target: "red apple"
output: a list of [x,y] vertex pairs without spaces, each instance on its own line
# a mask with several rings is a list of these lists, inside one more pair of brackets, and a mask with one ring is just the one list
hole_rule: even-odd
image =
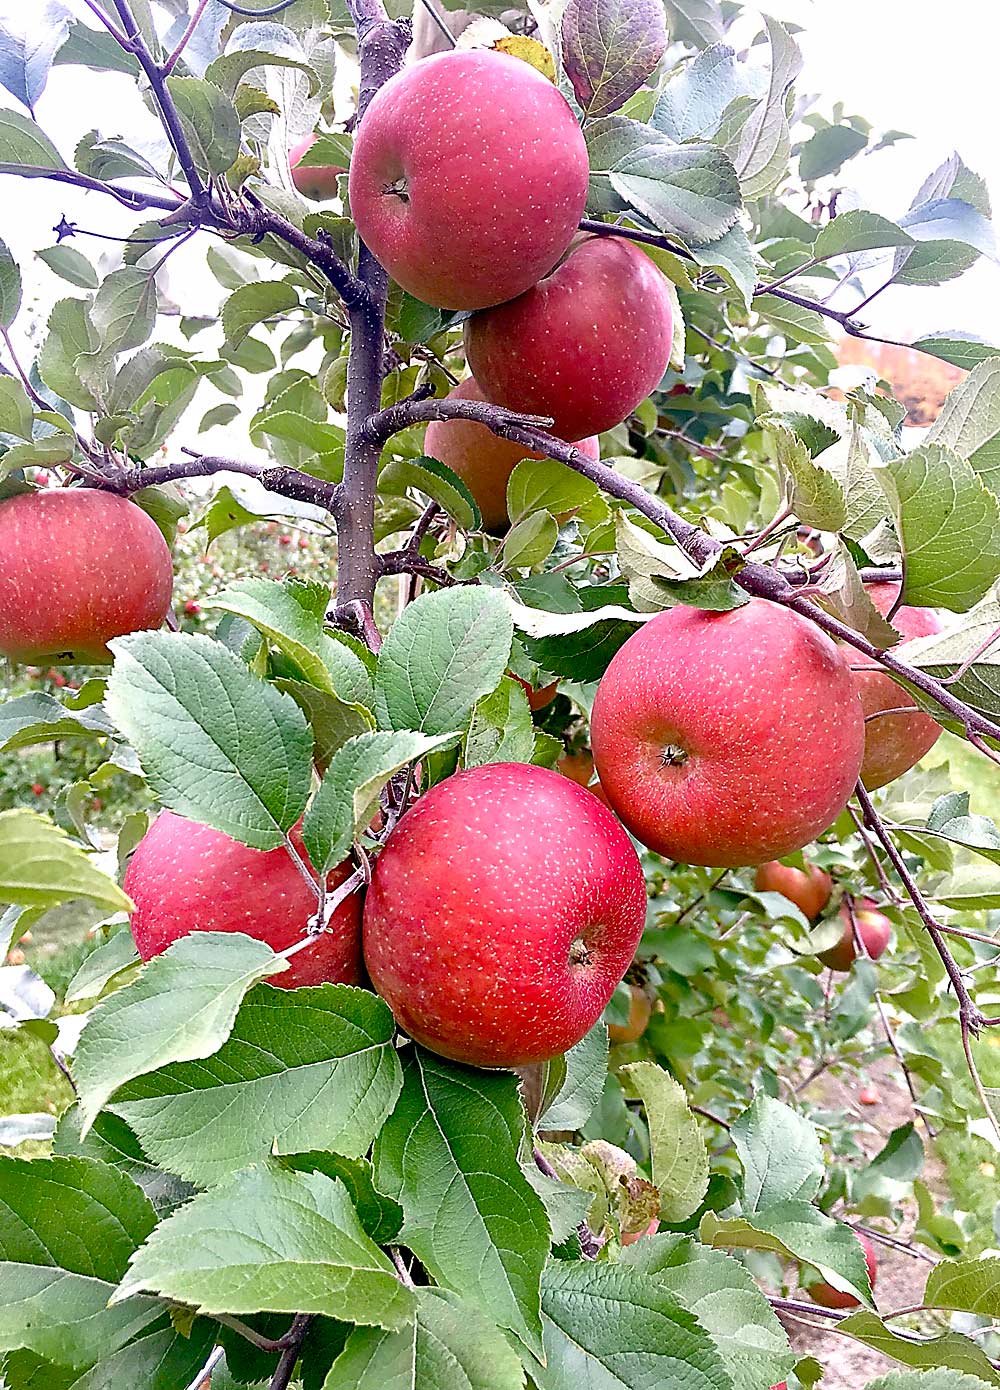
[[552,268],[567,249],[583,213],[588,193],[589,165],[585,141],[571,109],[557,87],[525,61],[482,49],[441,53],[407,67],[378,90],[358,128],[351,161],[349,192],[351,209],[361,240],[403,288],[427,303],[454,310],[483,308],[519,296]]
[[636,985],[630,986],[631,998],[629,1016],[626,1024],[622,1025],[608,1024],[609,1041],[614,1044],[624,1044],[636,1042],[642,1037],[650,1020],[652,1009],[652,1003],[648,995]]
[[653,1219],[644,1230],[636,1232],[623,1232],[621,1236],[621,1245],[627,1246],[635,1243],[642,1238],[655,1234],[659,1228],[659,1219]]
[[594,770],[593,756],[589,750],[583,749],[578,751],[565,753],[558,759],[557,770],[563,775],[585,787],[589,786]]
[[316,134],[310,134],[294,145],[289,151],[289,162],[291,169],[292,181],[297,190],[306,197],[318,201],[329,200],[337,195],[337,178],[346,172],[344,168],[337,166],[310,166],[301,164],[301,160],[317,139]]
[[[517,463],[523,459],[544,457],[518,444],[495,435],[483,425],[473,421],[454,419],[428,423],[425,438],[425,452],[451,468],[466,484],[478,504],[486,530],[496,532],[505,531],[509,525],[507,502],[507,484]],[[450,392],[448,398],[481,401],[485,398],[474,377],[468,377]],[[595,436],[579,441],[578,448],[595,461],[600,455],[599,441]]]
[[160,627],[169,609],[173,581],[171,555],[162,534],[149,515],[133,503],[111,492],[74,487],[19,494],[0,502],[0,654],[21,662],[64,660],[98,663],[111,660],[106,644],[112,638],[141,629]]
[[678,606],[655,617],[638,630],[615,655],[598,687],[591,718],[591,742],[601,784],[613,809],[636,837],[663,856],[683,862],[716,866],[753,865],[794,852],[827,827],[842,810],[857,780],[864,744],[864,724],[850,672],[838,648],[810,620],[767,600],[756,599],[725,613]]
[[[240,932],[265,942],[279,952],[303,937],[308,921],[317,909],[317,899],[284,848],[265,851],[254,850],[209,827],[164,810],[136,848],[125,876],[124,889],[136,905],[131,922],[133,937],[144,962],[167,948],[171,943],[193,931]],[[312,944],[291,957],[288,969],[269,978],[271,984],[287,988],[330,982],[357,984],[360,973],[360,905],[357,893],[344,900],[333,913],[329,930],[317,936]],[[326,883],[332,890],[352,872],[346,861],[331,872]],[[292,840],[301,855],[307,858],[299,831],[292,831]]]
[[538,688],[531,686],[529,682],[520,676],[513,675],[513,679],[521,685],[525,692],[530,710],[534,713],[546,707],[555,697],[559,683],[558,679]]
[[462,772],[431,788],[395,827],[378,859],[364,910],[364,956],[371,979],[405,1031],[431,1050],[456,1060],[486,1067],[515,1067],[549,1059],[574,1045],[595,1024],[631,962],[643,928],[646,898],[642,870],[632,844],[614,817],[589,792],[551,770],[528,764],[495,763]]
[[468,318],[465,327],[466,354],[472,374],[489,400],[522,412],[554,417],[553,433],[564,440],[576,440],[608,430],[622,422],[658,385],[670,361],[673,315],[666,279],[638,246],[619,237],[584,237],[552,274],[517,299]]
[[755,878],[755,886],[758,891],[776,892],[784,896],[797,907],[810,921],[820,915],[829,901],[832,891],[832,880],[830,875],[815,865],[807,864],[805,871],[782,864],[778,861],[770,861],[758,867]]
[[[877,905],[871,898],[862,898],[855,905],[855,917],[860,935],[868,956],[874,960],[879,959],[888,947],[892,929],[889,919],[877,909]],[[843,903],[840,910],[840,917],[843,923],[843,930],[840,938],[834,946],[819,954],[818,959],[834,971],[849,971],[858,954],[857,946],[847,904]]]
[[868,1086],[861,1089],[858,1098],[860,1104],[867,1107],[875,1106],[880,1103],[880,1096],[878,1091],[873,1087]]
[[[825,1280],[810,1284],[807,1290],[812,1301],[823,1307],[833,1309],[851,1309],[860,1306],[860,1301],[852,1294],[835,1289]],[[864,1251],[870,1284],[874,1290],[876,1279],[878,1262],[874,1247],[868,1237],[860,1232],[855,1232]]]
[[[933,746],[942,732],[941,727],[931,716],[920,710],[910,695],[888,675],[877,661],[849,648],[846,654],[852,669],[865,716],[865,751],[860,778],[868,790],[877,789],[896,779],[916,764]],[[901,606],[891,619],[893,626],[907,639],[931,635],[941,630],[940,618],[932,609]],[[869,583],[865,589],[882,615],[887,614],[900,589],[899,583]],[[878,712],[903,708],[914,713],[882,714]]]

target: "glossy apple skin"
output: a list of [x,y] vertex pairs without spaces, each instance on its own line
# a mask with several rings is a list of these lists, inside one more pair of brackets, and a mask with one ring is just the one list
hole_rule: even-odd
[[430,1050],[455,1060],[490,1068],[521,1066],[551,1058],[574,1045],[595,1024],[633,958],[643,927],[646,899],[642,870],[633,846],[612,814],[589,792],[549,769],[523,764],[497,763],[462,772],[431,788],[395,827],[378,859],[364,909],[364,957],[372,981],[404,1030]]
[[608,1024],[609,1041],[613,1044],[624,1044],[636,1042],[642,1037],[649,1023],[652,1012],[652,1003],[648,995],[635,984],[630,987],[631,999],[628,1021],[625,1025]]
[[591,742],[600,782],[610,804],[632,834],[661,855],[682,862],[715,866],[754,865],[787,855],[815,838],[842,811],[856,782],[865,741],[861,708],[846,661],[829,638],[805,618],[766,600],[754,599],[731,612],[710,612],[679,606],[656,616],[636,632],[615,655],[599,685],[591,716]]
[[[853,649],[848,649],[847,657],[852,669],[866,719],[866,744],[860,778],[867,789],[874,790],[890,783],[914,766],[934,746],[942,731],[941,726],[928,714],[920,710],[910,695],[887,674],[878,662]],[[934,610],[901,606],[890,620],[905,640],[934,634],[941,630],[941,622]],[[901,589],[899,583],[876,583],[866,585],[867,592],[881,613],[886,615]],[[913,712],[872,717],[880,711],[912,707]]]
[[[892,926],[888,918],[878,910],[875,901],[864,897],[855,904],[855,915],[861,937],[868,955],[873,960],[879,959],[884,953],[891,937]],[[819,954],[818,959],[833,970],[843,972],[849,971],[858,953],[848,909],[846,903],[840,909],[840,916],[843,926],[841,938],[834,946]]]
[[[254,850],[209,827],[164,810],[135,850],[125,875],[124,888],[136,906],[131,921],[133,937],[144,962],[166,949],[171,943],[193,931],[240,932],[263,941],[279,952],[300,939],[317,907],[316,898],[284,848],[267,851]],[[328,982],[357,984],[360,977],[360,895],[354,894],[337,906],[330,923],[330,929],[290,959],[288,969],[269,977],[270,983],[285,989]],[[332,871],[326,883],[333,889],[352,872],[347,862]],[[307,858],[298,830],[291,832],[300,854]]]
[[[492,532],[505,532],[510,523],[507,505],[507,485],[516,465],[523,459],[544,457],[518,444],[496,436],[484,426],[474,421],[453,419],[448,421],[433,421],[428,424],[425,437],[425,453],[450,467],[466,484],[479,506],[485,528]],[[468,377],[449,393],[447,399],[486,400],[474,377]],[[591,459],[600,459],[599,440],[593,436],[580,441],[577,447]]]
[[300,193],[313,200],[322,201],[334,198],[337,194],[337,178],[346,172],[344,168],[337,166],[301,166],[300,161],[316,141],[316,134],[310,134],[289,149],[289,161],[293,184]]
[[100,663],[112,660],[106,645],[112,638],[143,629],[160,627],[169,611],[173,581],[171,554],[162,533],[148,514],[127,499],[98,489],[56,488],[18,495],[0,502],[0,654],[27,664],[61,660]]
[[[835,1289],[823,1280],[810,1285],[808,1291],[810,1298],[818,1305],[826,1308],[842,1310],[860,1307],[860,1301],[854,1296],[846,1292]],[[874,1290],[877,1274],[877,1258],[873,1245],[867,1236],[857,1231],[857,1237],[864,1250],[870,1284]]]
[[832,891],[832,880],[829,874],[815,865],[809,864],[804,871],[792,866],[786,866],[777,861],[769,861],[758,868],[755,877],[756,890],[780,893],[796,906],[810,920],[818,917],[829,901]]
[[553,433],[563,440],[578,440],[618,426],[658,385],[668,367],[672,340],[672,309],[665,277],[637,245],[616,237],[584,237],[555,271],[516,300],[470,317],[464,326],[466,353],[472,374],[490,401],[524,412],[554,417]]
[[[359,126],[352,153],[349,187],[351,209],[362,241],[402,287],[426,303],[453,310],[482,308],[519,296],[552,268],[568,247],[585,209],[589,175],[588,155],[582,132],[564,96],[539,72],[521,60],[488,50],[458,50],[427,58],[404,69],[377,92]],[[393,192],[405,180],[404,197]]]

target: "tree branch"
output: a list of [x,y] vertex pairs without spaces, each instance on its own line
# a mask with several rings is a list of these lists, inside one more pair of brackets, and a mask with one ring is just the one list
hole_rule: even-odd
[[292,1378],[295,1367],[301,1354],[302,1346],[314,1321],[315,1314],[297,1314],[289,1330],[281,1340],[285,1348],[269,1383],[269,1390],[286,1390]]
[[127,474],[123,489],[126,493],[187,478],[206,477],[222,472],[230,472],[258,479],[268,491],[296,500],[314,504],[332,513],[337,486],[290,467],[280,466],[270,467],[245,460],[215,455],[203,455],[184,449],[188,457],[171,463],[132,468]]

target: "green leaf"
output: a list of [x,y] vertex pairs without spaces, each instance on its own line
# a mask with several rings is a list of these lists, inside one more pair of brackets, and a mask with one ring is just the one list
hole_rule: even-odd
[[423,456],[417,459],[392,459],[379,475],[379,491],[384,494],[401,495],[409,488],[414,488],[438,504],[465,530],[479,529],[482,524],[481,514],[474,498],[464,481],[450,468],[433,457]]
[[660,1192],[662,1218],[672,1224],[683,1222],[698,1210],[707,1191],[709,1174],[708,1153],[696,1119],[690,1110],[684,1089],[667,1073],[654,1063],[645,1061],[628,1064],[619,1071],[629,1091],[643,1100],[649,1129],[653,1182]]
[[813,1265],[834,1288],[851,1293],[869,1303],[871,1295],[864,1252],[856,1235],[849,1227],[832,1219],[807,1202],[799,1200],[788,1200],[742,1217],[721,1219],[713,1211],[706,1212],[701,1221],[700,1238],[704,1243],[717,1248],[764,1250]]
[[135,982],[114,992],[92,1011],[81,1034],[74,1059],[74,1073],[80,1101],[84,1134],[108,1099],[126,1082],[168,1064],[210,1057],[226,1040],[245,992],[259,980],[287,966],[266,944],[241,933],[198,932],[180,938],[145,965]]
[[43,342],[38,360],[38,372],[44,384],[67,402],[84,410],[97,410],[97,401],[90,387],[82,381],[78,365],[98,344],[97,334],[90,322],[87,302],[75,299],[62,299],[54,305],[48,319],[48,333]]
[[177,372],[181,375],[195,376],[196,370],[185,354],[170,345],[154,344],[136,353],[116,371],[107,402],[109,411],[118,412],[130,410],[143,398],[157,379],[168,372]]
[[73,247],[61,244],[36,252],[37,257],[41,260],[59,277],[78,287],[86,289],[96,289],[99,284],[99,276],[89,260]]
[[753,250],[746,232],[738,222],[722,237],[702,247],[692,247],[692,255],[697,265],[716,271],[734,290],[740,298],[745,309],[749,310],[756,283],[756,266]]
[[0,327],[9,328],[16,316],[21,305],[22,293],[22,286],[20,270],[5,243],[0,239]]
[[212,598],[204,600],[206,607],[223,609],[247,620],[296,664],[308,681],[320,690],[335,695],[346,704],[368,706],[372,703],[372,683],[364,664],[349,648],[325,631],[323,623],[330,592],[323,586],[251,578],[237,581]]
[[292,286],[280,281],[258,282],[240,286],[223,304],[221,315],[226,340],[237,347],[246,339],[251,329],[264,320],[287,313],[298,305],[298,296]]
[[868,143],[868,135],[849,125],[835,125],[821,128],[807,141],[799,152],[799,177],[805,181],[812,181],[837,172],[844,163],[864,149]]
[[123,50],[111,33],[105,30],[91,28],[77,19],[70,24],[69,37],[55,55],[54,64],[71,64],[89,67],[99,71],[117,71],[138,78],[141,71],[135,56]]
[[115,354],[141,346],[149,337],[156,320],[156,285],[152,276],[133,267],[126,266],[112,272],[100,285],[90,309],[90,319],[99,339],[100,345],[97,354],[106,350]]
[[64,996],[66,1004],[99,997],[108,983],[118,975],[136,965],[140,959],[130,929],[123,927],[88,954],[68,985]]
[[401,1203],[405,1217],[401,1240],[418,1256],[436,1281],[473,1302],[501,1326],[510,1329],[531,1351],[540,1352],[539,1280],[549,1247],[548,1225],[542,1202],[528,1183],[517,1161],[525,1122],[515,1077],[508,1073],[480,1071],[455,1065],[415,1047],[405,1065],[403,1093],[375,1145],[376,1185]]
[[941,1368],[932,1371],[911,1373],[900,1372],[892,1373],[869,1383],[868,1390],[987,1390],[988,1382],[971,1375],[960,1374]]
[[252,675],[222,644],[200,635],[140,633],[114,640],[115,663],[108,687],[107,702],[112,718],[129,739],[158,798],[173,811],[210,826],[255,849],[275,849],[304,810],[311,779],[312,738],[302,712],[292,699]]
[[652,131],[647,128],[647,142],[618,158],[607,176],[612,188],[631,206],[650,220],[661,232],[672,233],[689,244],[704,245],[716,241],[735,225],[742,202],[739,181],[728,156],[716,146],[704,144],[674,145],[663,136],[654,141]]
[[82,1134],[83,1122],[79,1106],[74,1104],[60,1116],[53,1142],[53,1154],[66,1156],[92,1158],[119,1169],[133,1179],[143,1190],[159,1216],[164,1215],[192,1195],[192,1188],[181,1180],[154,1167],[143,1153],[134,1134],[118,1117],[103,1111],[86,1134]]
[[889,506],[876,472],[880,459],[868,431],[855,423],[847,434],[819,453],[815,460],[816,466],[833,475],[839,486],[846,502],[846,517],[840,529],[849,538],[860,541],[889,516]]
[[748,1109],[742,1112],[733,1123],[731,1135],[743,1168],[743,1198],[745,1208],[751,1211],[763,1209],[787,1199],[811,1200],[817,1195],[823,1176],[823,1157],[817,1132],[806,1119],[782,1103],[764,1094],[759,1094]]
[[13,1390],[87,1390],[115,1390],[121,1386],[142,1386],[144,1390],[172,1390],[196,1380],[212,1349],[213,1325],[207,1320],[198,1320],[191,1329],[178,1330],[166,1314],[162,1314],[123,1347],[101,1355],[99,1362],[78,1374],[76,1370],[47,1363],[33,1363],[33,1354],[29,1352],[14,1353],[4,1364],[5,1384]]
[[322,1390],[521,1390],[525,1377],[517,1356],[494,1324],[476,1308],[446,1290],[423,1288],[416,1290],[416,1319],[413,1327],[395,1333],[371,1328],[355,1328],[324,1382]]
[[724,24],[718,0],[665,0],[672,37],[678,41],[685,42],[699,48],[720,41],[724,34]]
[[225,173],[239,154],[240,122],[232,102],[214,83],[193,77],[170,76],[166,81],[167,88],[177,108],[183,131],[199,174],[204,178]]
[[153,1209],[133,1180],[108,1165],[81,1158],[15,1159],[2,1157],[0,1163],[3,1202],[0,1206],[0,1349],[26,1348],[63,1365],[86,1366],[117,1349],[161,1314],[162,1308],[150,1299],[136,1299],[110,1309],[107,1305],[132,1253],[154,1228],[156,1218]]
[[795,1361],[786,1333],[749,1271],[742,1263],[720,1251],[711,1250],[692,1241],[669,1236],[656,1236],[638,1241],[621,1252],[623,1264],[642,1270],[676,1297],[710,1335],[725,1364],[736,1390],[756,1390],[786,1378]]
[[916,350],[927,353],[969,372],[982,361],[998,355],[998,348],[973,335],[957,331],[946,332],[942,331],[920,338],[910,345]]
[[543,563],[553,549],[558,539],[558,522],[549,512],[536,512],[512,526],[505,539],[502,552],[502,564],[505,569],[530,568]]
[[[0,431],[16,435],[22,439],[28,440],[32,439],[33,423],[33,405],[20,381],[11,376],[0,376]],[[2,268],[0,268],[0,279],[2,279]]]
[[63,831],[47,819],[25,808],[0,812],[0,903],[48,908],[67,900],[83,898],[113,912],[131,910],[132,903],[113,880],[95,866],[89,855]]
[[311,860],[318,873],[325,874],[346,857],[352,844],[369,824],[378,808],[381,791],[393,775],[427,754],[445,748],[457,738],[457,734],[430,737],[411,731],[387,732],[363,732],[347,741],[333,755],[320,787],[307,812],[303,826],[303,838]]
[[836,216],[822,228],[815,240],[812,253],[816,259],[827,259],[832,257],[888,247],[913,245],[913,240],[908,233],[888,219],[878,214],[862,210],[850,210]]
[[492,762],[532,762],[534,753],[535,731],[525,691],[515,679],[505,677],[495,691],[479,700],[474,708],[463,746],[463,767],[470,768]]
[[1000,502],[985,487],[970,464],[940,444],[923,444],[905,457],[888,460],[877,473],[891,503],[903,549],[905,577],[904,600],[918,606],[943,607],[959,613],[967,611],[986,594],[1000,574]]
[[122,1086],[110,1108],[130,1125],[153,1162],[204,1187],[238,1169],[277,1155],[329,1149],[350,1158],[364,1155],[398,1097],[402,1071],[392,1044],[396,1027],[388,1007],[372,993],[342,985],[326,984],[294,990],[261,987],[244,1000],[226,1042],[206,1061],[175,1063]]
[[765,21],[770,52],[767,93],[764,99],[750,113],[731,151],[745,200],[757,199],[772,191],[787,174],[790,151],[790,141],[788,119],[790,89],[802,67],[802,57],[788,30],[775,19],[766,16]]
[[483,586],[464,586],[421,596],[407,607],[390,630],[380,651],[375,686],[376,714],[381,728],[418,730],[431,735],[448,733],[461,728],[478,699],[496,689],[509,661],[513,634],[513,621],[507,604],[501,593]]
[[772,451],[783,479],[790,508],[803,523],[821,530],[837,531],[845,524],[847,517],[847,503],[840,484],[836,477],[812,459],[806,446],[792,431],[770,416],[764,416],[761,422],[771,442]]
[[511,521],[516,523],[538,511],[546,511],[556,516],[578,509],[598,495],[597,484],[554,459],[525,459],[518,463],[511,474],[507,487],[507,505]]
[[771,323],[791,342],[814,346],[822,346],[831,342],[831,334],[826,321],[820,313],[791,302],[780,299],[772,295],[762,295],[752,299],[751,308]]
[[401,1328],[414,1316],[415,1297],[397,1280],[391,1263],[363,1231],[343,1184],[318,1173],[287,1172],[270,1164],[238,1171],[207,1192],[200,1194],[161,1223],[132,1259],[114,1300],[146,1288],[209,1313],[309,1312],[367,1325]]
[[66,170],[67,166],[49,138],[35,121],[10,109],[0,110],[0,171],[18,173],[25,169]]
[[584,1128],[600,1101],[607,1076],[608,1058],[608,1033],[604,1023],[599,1023],[586,1034],[584,1038],[560,1058],[552,1061],[562,1063],[559,1083],[538,1120],[538,1128],[546,1130],[576,1130]]
[[[914,1368],[935,1368],[948,1367],[952,1371],[978,1377],[989,1385],[1000,1386],[1000,1376],[984,1352],[975,1342],[958,1333],[947,1332],[939,1336],[913,1340],[904,1337],[886,1325],[873,1313],[861,1308],[838,1324],[838,1332],[847,1335],[897,1361]],[[954,1375],[948,1375],[947,1390],[953,1390],[957,1379]],[[905,1383],[908,1377],[899,1377]],[[907,1385],[906,1390],[915,1390]],[[891,1384],[892,1376],[886,1380]]]
[[970,374],[949,393],[938,417],[928,432],[926,442],[947,447],[970,463],[984,484],[996,494],[1000,489],[1000,354],[980,362]]
[[79,710],[69,709],[44,691],[33,691],[28,694],[16,697],[0,705],[0,752],[10,752],[39,743],[76,737],[107,737],[114,735],[114,728],[100,705],[91,705]]
[[716,135],[731,104],[741,99],[756,103],[752,93],[755,81],[746,64],[739,62],[732,48],[719,42],[707,48],[667,81],[657,100],[651,122],[653,127],[678,142],[710,138]]
[[563,1390],[572,1385],[603,1390],[649,1390],[653,1387],[682,1387],[686,1390],[733,1390],[733,1382],[709,1334],[683,1305],[652,1277],[621,1264],[552,1262],[545,1271],[543,1287],[545,1366],[532,1366],[532,1375],[540,1390]]
[[667,46],[668,36],[661,0],[571,0],[562,13],[561,29],[563,63],[585,118],[605,116],[618,109],[644,84],[659,62]]
[[[303,49],[292,42],[294,36],[287,29],[275,24],[243,25],[247,33],[241,34],[239,28],[230,41],[230,50],[210,63],[205,71],[205,78],[232,98],[245,77],[256,69],[266,66],[295,68],[307,75],[309,95],[315,95],[319,85],[319,78],[315,69],[306,61]],[[271,46],[255,47],[257,41]]]
[[922,1301],[925,1307],[972,1313],[987,1318],[1000,1318],[1000,1258],[989,1257],[956,1261],[943,1261],[930,1270]]
[[367,1159],[348,1159],[338,1154],[327,1152],[311,1152],[288,1157],[282,1165],[295,1171],[319,1171],[332,1178],[339,1178],[344,1184],[365,1230],[377,1244],[385,1245],[395,1240],[402,1226],[403,1214],[398,1204],[374,1188],[372,1164]]

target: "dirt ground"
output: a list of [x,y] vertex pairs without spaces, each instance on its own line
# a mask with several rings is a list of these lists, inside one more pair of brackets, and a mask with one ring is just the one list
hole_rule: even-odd
[[[859,1137],[864,1149],[872,1156],[879,1152],[891,1132],[912,1118],[912,1101],[889,1058],[872,1065],[865,1080],[878,1090],[881,1103],[875,1107],[861,1107],[856,1096],[861,1084],[848,1085],[824,1075],[807,1094],[829,1107],[848,1108],[864,1117],[874,1132]],[[813,1326],[807,1327],[788,1316],[783,1319],[796,1352],[815,1355],[826,1368],[821,1390],[861,1390],[871,1379],[904,1368],[897,1363],[841,1334]],[[876,1242],[879,1265],[875,1292],[877,1305],[886,1311],[919,1304],[930,1265],[926,1261]],[[939,1193],[946,1189],[943,1169],[932,1150],[928,1151],[922,1176],[932,1192]],[[916,1208],[908,1212],[902,1231],[894,1233],[906,1239],[911,1232]]]

